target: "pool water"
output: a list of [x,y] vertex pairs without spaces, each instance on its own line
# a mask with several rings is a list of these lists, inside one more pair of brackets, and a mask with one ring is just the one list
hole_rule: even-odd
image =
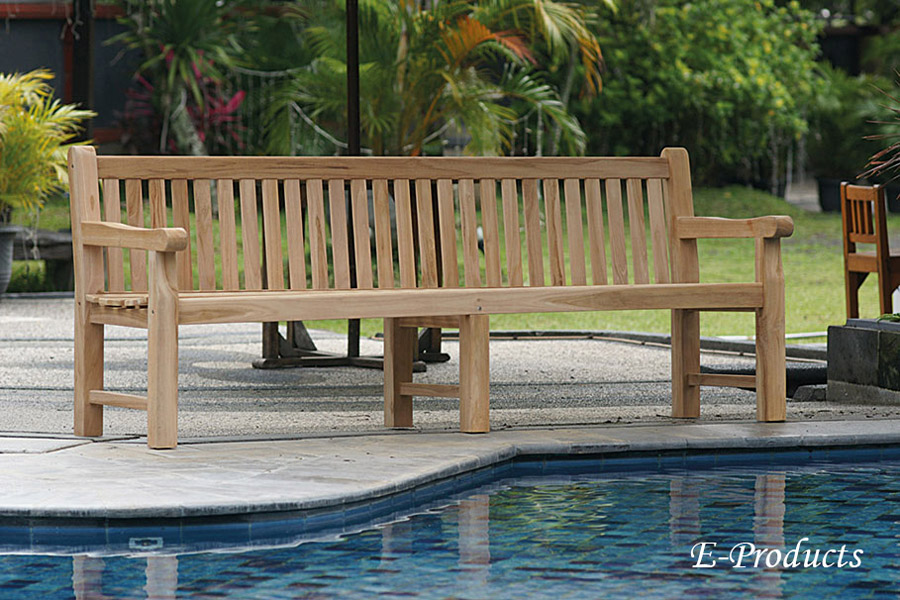
[[[155,545],[145,530],[129,552],[104,552],[102,547],[68,551],[56,547],[53,554],[0,554],[0,598],[319,598],[676,598],[897,598],[900,589],[900,461],[852,462],[807,462],[801,466],[776,463],[756,468],[761,461],[745,455],[742,464],[704,468],[666,468],[663,462],[603,463],[578,461],[557,469],[552,462],[532,462],[507,469],[508,477],[461,492],[437,505],[414,507],[377,525],[344,527],[343,532],[306,536],[303,543],[278,540],[279,547],[233,548],[180,544],[178,553]],[[3,539],[0,527],[0,549],[15,552]],[[699,556],[699,543],[708,552]]]

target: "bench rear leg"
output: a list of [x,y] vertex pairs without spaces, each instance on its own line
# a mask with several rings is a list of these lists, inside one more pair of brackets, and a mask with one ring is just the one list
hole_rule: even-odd
[[785,300],[784,278],[779,240],[767,240],[757,242],[763,247],[757,249],[759,276],[763,281],[763,307],[756,311],[756,372],[757,420],[769,422],[784,421],[786,417]]
[[91,404],[89,400],[90,390],[103,390],[104,350],[104,326],[89,323],[86,308],[77,305],[76,312],[74,355],[74,433],[79,436],[94,437],[103,435],[103,406]]
[[176,293],[172,284],[175,280],[175,253],[151,253],[149,262],[150,280],[150,300],[148,308],[148,447],[156,449],[174,448],[177,444],[178,371],[178,310]]
[[689,374],[696,374],[700,372],[700,338],[699,311],[693,310],[672,310],[671,346],[672,386],[672,417],[677,418],[696,418],[700,416],[700,386],[689,383]]
[[384,319],[384,418],[385,426],[390,428],[413,427],[413,419],[412,396],[400,394],[400,386],[404,383],[412,382],[413,362],[417,345],[417,328],[400,327],[398,319]]
[[466,433],[485,433],[490,430],[489,417],[489,315],[467,315],[460,318],[460,430]]

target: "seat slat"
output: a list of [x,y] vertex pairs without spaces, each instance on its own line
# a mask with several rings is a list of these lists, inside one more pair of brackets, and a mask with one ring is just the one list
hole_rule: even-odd
[[566,284],[563,231],[559,193],[559,182],[555,179],[543,179],[545,217],[547,233],[547,241],[549,256],[551,284],[555,286],[561,286]]
[[566,225],[568,240],[569,260],[571,281],[573,285],[587,285],[585,258],[584,235],[583,227],[581,193],[578,179],[565,179],[564,186],[566,213]]
[[284,282],[283,256],[281,226],[280,203],[278,185],[278,181],[273,179],[266,179],[262,181],[263,209],[264,244],[266,268],[266,289],[281,290],[285,289]]
[[328,182],[329,196],[330,218],[334,283],[335,289],[350,289],[351,283],[349,261],[348,220],[346,210],[346,197],[344,180],[335,179]]
[[434,226],[434,215],[432,203],[431,181],[426,179],[416,179],[416,200],[418,229],[419,257],[422,272],[421,287],[432,288],[438,287],[438,271],[436,251],[436,242]]
[[[212,210],[210,184],[210,180],[194,180],[193,184],[196,225],[196,239],[199,290],[216,290],[215,250],[213,244]],[[223,205],[223,198],[219,195],[220,214],[223,206],[227,210],[227,202]],[[221,225],[220,221],[220,239],[222,236]],[[224,254],[223,256],[223,272],[224,268]],[[233,203],[231,207],[233,212]]]
[[485,269],[485,279],[489,287],[500,287],[502,283],[502,277],[500,257],[500,232],[497,212],[496,179],[482,179],[479,184],[480,192],[480,203],[482,219],[483,242]]
[[543,247],[540,223],[540,210],[537,183],[537,179],[522,179],[522,186],[527,254],[528,252],[529,286],[544,286],[543,254]]
[[503,179],[501,183],[501,189],[504,220],[504,233],[507,264],[507,278],[509,286],[518,287],[524,286],[521,251],[521,242],[519,228],[519,205],[515,179]]
[[459,271],[456,240],[456,229],[454,203],[453,182],[448,179],[440,179],[437,183],[441,254],[441,270],[443,287],[459,287]]
[[410,195],[409,180],[405,179],[398,179],[393,182],[396,213],[396,223],[398,247],[398,257],[400,272],[401,288],[416,288],[416,282],[415,245],[414,241],[412,217],[412,208]]
[[242,245],[244,262],[244,289],[251,290],[262,290],[260,245],[256,188],[256,181],[251,179],[243,179],[239,181],[241,213]]
[[[128,179],[125,184],[126,200],[126,218],[128,224],[137,227],[145,227],[143,208],[143,194],[141,181],[136,179]],[[143,292],[147,291],[147,274],[146,269],[147,251],[129,249],[131,273],[131,290]]]
[[617,285],[628,283],[628,274],[625,235],[623,210],[621,194],[621,179],[607,179],[606,184],[606,194],[609,229],[610,249],[613,271],[613,282]]
[[[173,226],[183,228],[187,233],[191,232],[188,195],[188,181],[184,179],[176,179],[171,182],[172,200]],[[176,253],[176,267],[178,286],[180,290],[193,290],[193,273],[191,242],[189,234],[186,250]]]
[[367,190],[367,184],[365,180],[355,179],[350,183],[353,212],[352,218],[353,222],[354,245],[356,276],[356,287],[360,289],[370,289],[374,287],[373,278]]
[[[107,289],[112,292],[120,292],[125,290],[123,250],[119,248],[107,248]],[[104,206],[104,217],[107,222],[121,223],[121,210],[119,180],[115,179],[107,179],[102,181]]]
[[326,232],[326,220],[324,206],[324,193],[322,180],[318,179],[307,180],[306,186],[309,217],[310,260],[312,283],[313,289],[327,289],[329,285]]
[[388,181],[384,179],[373,180],[373,205],[375,225],[376,247],[376,257],[378,284],[379,289],[394,288],[393,250],[391,230],[391,211]]
[[668,238],[666,230],[666,219],[662,191],[662,181],[658,179],[648,179],[647,184],[648,202],[652,244],[654,260],[655,283],[666,283],[670,282],[668,255]]
[[284,199],[288,254],[288,272],[290,289],[307,289],[306,276],[305,245],[303,219],[302,201],[300,183],[297,179],[284,180]]
[[217,182],[217,193],[219,224],[219,231],[222,272],[222,287],[226,290],[236,290],[240,287],[235,213],[234,184],[233,180],[220,178]]
[[481,287],[480,265],[477,235],[477,222],[474,181],[470,179],[462,179],[458,181],[464,268],[465,282],[466,287]]
[[640,284],[649,283],[649,274],[644,209],[642,182],[640,179],[628,179],[626,183],[629,212],[629,224],[631,236],[631,244],[632,262],[634,270],[634,282]]
[[585,184],[585,198],[587,214],[591,265],[592,281],[594,285],[606,285],[608,282],[607,263],[604,234],[604,224],[600,183],[598,179],[586,179]]

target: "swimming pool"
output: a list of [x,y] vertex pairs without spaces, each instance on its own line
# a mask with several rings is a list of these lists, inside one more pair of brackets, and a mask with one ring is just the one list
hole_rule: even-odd
[[866,451],[766,453],[688,456],[682,455],[581,460],[534,460],[512,463],[375,505],[359,506],[343,512],[205,522],[173,521],[129,527],[110,521],[78,527],[69,522],[9,522],[0,527],[0,598],[356,598],[389,597],[440,598],[529,598],[814,597],[867,598],[896,597],[900,590],[900,457],[894,449],[871,449]]

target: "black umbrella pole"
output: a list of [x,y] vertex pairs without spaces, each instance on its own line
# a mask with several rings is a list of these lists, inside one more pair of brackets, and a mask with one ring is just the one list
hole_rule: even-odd
[[[348,156],[360,156],[360,104],[359,81],[359,48],[358,25],[358,0],[346,0],[347,25],[346,29],[348,114]],[[357,358],[360,354],[360,321],[356,319],[348,321],[348,345],[347,356]],[[356,287],[355,252],[351,246],[350,252],[351,258],[351,286]],[[349,239],[351,245],[354,237],[350,234]],[[352,222],[352,213],[349,213],[349,222]],[[352,202],[348,210],[352,211]]]

